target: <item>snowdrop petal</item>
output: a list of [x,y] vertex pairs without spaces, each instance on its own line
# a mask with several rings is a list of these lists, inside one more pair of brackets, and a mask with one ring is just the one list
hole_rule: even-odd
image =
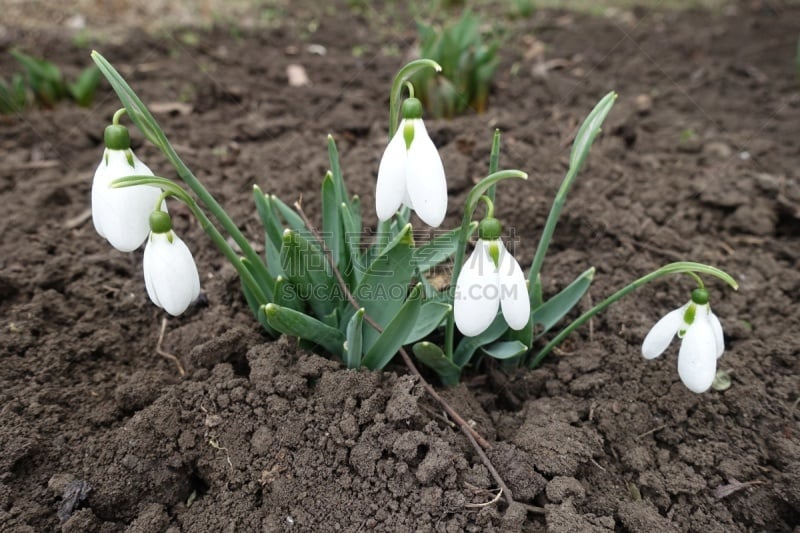
[[495,266],[488,254],[484,242],[479,240],[475,249],[464,265],[457,279],[454,303],[454,315],[455,323],[461,333],[467,336],[475,336],[486,330],[495,319],[500,303],[500,294],[498,284],[498,274]]
[[698,317],[688,329],[682,341],[678,359],[678,373],[683,383],[692,391],[696,393],[701,393],[706,391],[710,388],[716,373],[716,341],[714,332],[710,322],[703,317]]
[[135,250],[143,243],[150,231],[148,219],[161,193],[159,188],[145,185],[115,189],[110,186],[114,180],[131,175],[153,175],[152,171],[132,154],[134,165],[129,164],[124,150],[112,150],[108,149],[95,173],[92,188],[92,213],[94,226],[99,234],[108,240],[111,245],[120,251],[127,252]]
[[406,176],[408,191],[414,210],[421,220],[432,227],[438,227],[444,220],[447,209],[447,186],[442,162],[438,150],[429,136],[422,120],[417,118],[414,122],[414,138],[408,153]]
[[401,121],[400,126],[386,148],[380,162],[376,188],[376,212],[379,219],[383,221],[392,217],[399,208],[404,198],[407,194],[406,174],[407,158],[407,152],[402,132],[405,121]]
[[722,327],[720,322],[717,316],[713,312],[709,310],[708,319],[715,337],[716,355],[717,358],[721,357],[724,351],[724,340]]
[[508,325],[515,330],[519,330],[525,327],[530,319],[530,302],[525,277],[517,260],[506,249],[502,242],[498,241],[500,252],[498,271],[502,313]]
[[688,305],[688,303],[680,308],[672,311],[663,316],[650,330],[644,340],[642,346],[642,355],[647,359],[652,359],[657,357],[663,353],[669,345],[683,323],[683,316]]
[[[177,316],[184,312],[192,301],[198,297],[200,288],[199,277],[196,265],[190,251],[183,241],[172,232],[159,234],[152,234],[146,245],[143,260],[143,267],[147,292],[154,304],[166,310],[170,315]],[[172,233],[172,242],[166,237]]]

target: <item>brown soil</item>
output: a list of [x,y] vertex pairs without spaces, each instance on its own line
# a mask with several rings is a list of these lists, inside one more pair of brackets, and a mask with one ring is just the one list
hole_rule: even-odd
[[[565,168],[571,134],[594,103],[611,88],[621,95],[570,198],[543,272],[549,295],[592,264],[599,270],[589,298],[595,302],[634,278],[676,258],[710,262],[732,273],[742,283],[738,293],[711,282],[714,309],[724,322],[727,350],[720,364],[734,381],[728,391],[694,395],[677,380],[674,346],[666,356],[646,363],[639,354],[641,340],[657,317],[688,299],[689,280],[666,280],[645,288],[592,321],[534,371],[508,375],[489,363],[478,366],[463,385],[443,392],[493,445],[490,457],[518,501],[545,508],[542,515],[493,500],[495,483],[464,437],[440,415],[440,409],[399,365],[384,373],[345,371],[338,363],[301,351],[288,339],[272,342],[262,336],[240,295],[236,276],[186,213],[174,206],[176,225],[197,256],[205,296],[182,317],[168,320],[162,348],[179,356],[188,371],[184,378],[155,351],[163,314],[147,300],[141,273],[141,253],[118,254],[96,235],[86,215],[92,174],[102,152],[101,133],[118,103],[107,87],[91,111],[65,105],[1,120],[0,198],[6,214],[0,222],[0,357],[0,528],[4,531],[539,531],[796,531],[800,520],[799,336],[800,169],[800,89],[793,63],[800,9],[780,13],[639,13],[616,20],[544,12],[514,23],[487,114],[427,123],[447,168],[451,198],[447,227],[456,225],[470,184],[485,173],[492,128],[504,131],[503,167],[529,171],[529,183],[500,186],[497,212],[519,237],[518,258],[526,266]],[[160,112],[157,117],[186,160],[256,243],[261,240],[250,194],[254,182],[290,202],[302,195],[309,210],[317,205],[319,180],[326,169],[325,134],[337,137],[349,186],[371,207],[375,174],[385,139],[387,88],[400,63],[366,20],[342,11],[308,35],[289,24],[257,33],[201,32],[195,45],[179,31],[153,38],[133,33],[124,45],[101,45],[148,104],[183,101],[191,112]],[[11,29],[3,38],[75,72],[89,63],[88,53],[61,34]],[[172,176],[161,154],[137,137],[137,154],[153,168]],[[305,66],[313,86],[289,89],[285,69],[292,62]],[[393,42],[405,52],[414,33],[411,26]],[[307,51],[311,42],[326,46],[325,57]],[[0,66],[7,73],[14,63],[2,52]]]

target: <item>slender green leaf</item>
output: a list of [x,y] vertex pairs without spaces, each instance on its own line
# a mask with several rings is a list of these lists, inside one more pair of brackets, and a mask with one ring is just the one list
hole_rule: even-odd
[[366,267],[360,247],[360,227],[354,220],[350,209],[344,202],[339,205],[339,214],[342,225],[344,246],[343,261],[340,267],[340,271],[351,289],[360,282]]
[[415,343],[412,349],[416,358],[423,364],[437,373],[443,385],[448,386],[453,386],[458,384],[461,372],[460,368],[447,358],[439,346],[426,341]]
[[303,304],[299,297],[293,284],[284,276],[278,276],[275,280],[273,301],[272,303],[298,311],[303,311]]
[[413,328],[404,342],[404,344],[412,344],[426,337],[441,325],[447,314],[452,311],[452,306],[448,304],[436,302],[427,301],[422,304],[419,315]]
[[342,226],[340,222],[340,213],[339,207],[341,203],[332,173],[329,171],[323,179],[321,192],[322,200],[322,237],[327,248],[332,254],[334,263],[341,269],[342,267],[341,258],[343,243]]
[[[461,228],[454,228],[456,229],[441,233],[428,242],[414,250],[413,258],[415,266],[423,273],[446,260],[454,254],[457,249]],[[467,240],[473,234],[478,225],[478,221],[474,221],[468,226]]]
[[416,272],[416,276],[419,281],[423,286],[423,289],[426,300],[433,299],[440,302],[445,302],[446,298],[442,299],[439,292],[433,286],[430,282],[425,275],[423,275],[417,268]]
[[330,314],[337,304],[332,296],[335,292],[334,287],[336,283],[324,253],[317,244],[310,241],[295,231],[286,229],[283,236],[283,244],[280,252],[281,266],[287,277],[297,289],[300,297],[310,305],[316,316],[321,317]]
[[361,203],[359,195],[355,195],[351,198],[350,205],[350,209],[354,223],[354,232],[360,237],[362,229],[362,220]]
[[270,196],[263,194],[262,190],[255,184],[253,190],[254,200],[259,217],[266,235],[267,239],[271,241],[276,248],[280,247],[282,240],[283,229],[278,218],[276,210],[272,204]]
[[259,303],[257,298],[244,281],[241,281],[241,289],[246,301],[254,316],[257,320],[271,337],[275,338],[279,336],[279,333],[272,328],[267,321],[263,311],[263,305]]
[[340,322],[340,318],[338,309],[334,308],[329,314],[318,317],[322,322],[332,327],[337,328]]
[[502,315],[498,315],[490,326],[482,333],[473,337],[463,337],[454,351],[453,358],[453,363],[460,368],[463,368],[471,359],[477,349],[498,339],[509,329]]
[[282,276],[287,277],[282,267],[280,252],[280,249],[275,247],[272,241],[267,237],[265,240],[265,249],[266,267],[269,274],[275,278]]
[[[272,300],[274,292],[275,281],[271,278],[262,270],[254,267],[254,266],[247,258],[240,258],[241,262],[250,273],[256,281],[267,299]],[[262,305],[268,302],[261,302]]]
[[291,208],[274,195],[270,195],[270,200],[272,204],[277,210],[291,229],[298,231],[306,235],[308,234],[308,229],[300,216]]
[[419,283],[412,291],[408,298],[374,343],[368,350],[362,362],[364,366],[372,370],[381,369],[389,362],[403,345],[413,329],[419,315],[423,300],[422,293],[422,288]]
[[343,359],[347,368],[357,368],[361,366],[361,361],[363,350],[362,340],[363,338],[363,319],[365,312],[363,307],[354,313],[347,325],[346,332],[346,343],[343,352]]
[[344,203],[348,203],[348,195],[341,169],[338,151],[336,144],[332,135],[328,135],[327,141],[330,169],[336,189],[336,194],[337,204],[344,202]]
[[513,340],[511,341],[500,341],[487,345],[481,347],[481,350],[489,356],[495,359],[501,360],[505,360],[520,356],[528,351],[528,346],[517,340]]
[[570,155],[570,167],[574,167],[577,174],[585,160],[593,142],[596,137],[600,132],[600,127],[613,106],[618,95],[612,91],[607,94],[595,107],[587,117],[578,132],[575,139]]
[[581,274],[569,285],[557,294],[532,311],[532,321],[536,330],[536,334],[535,338],[539,338],[554,326],[579,302],[590,286],[593,280],[595,272],[594,266]]
[[345,336],[341,331],[303,313],[271,303],[264,306],[264,312],[269,325],[276,330],[288,335],[298,337],[320,346],[334,355],[341,356],[345,340]]
[[[567,195],[587,155],[603,121],[609,112],[617,97],[616,93],[610,92],[602,99],[588,115],[578,132],[570,156],[570,166],[553,201],[532,262],[528,278],[529,282],[529,291],[537,290],[535,282],[541,273],[541,269],[561,212],[566,201]],[[529,293],[533,301],[533,293]]]
[[[379,324],[385,328],[398,311],[405,300],[412,277],[415,271],[412,260],[413,252],[413,240],[411,236],[411,225],[405,227],[403,232],[385,247],[385,251],[371,263],[363,274],[354,292],[354,296],[365,309],[367,314]],[[364,345],[366,350],[370,349],[378,337],[378,333],[373,327],[367,327],[364,333]]]
[[128,115],[147,139],[163,150],[167,150],[169,144],[165,135],[152,114],[115,68],[97,51],[93,51],[91,55],[101,72],[109,82],[126,110]]
[[87,107],[92,103],[102,76],[101,72],[96,66],[92,65],[81,72],[75,82],[69,84],[68,88],[71,95],[78,105],[82,107]]

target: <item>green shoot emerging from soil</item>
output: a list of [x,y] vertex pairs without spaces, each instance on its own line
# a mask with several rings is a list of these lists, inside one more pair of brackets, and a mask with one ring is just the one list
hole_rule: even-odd
[[[622,297],[653,280],[669,274],[687,274],[698,284],[689,303],[665,316],[652,330],[642,348],[647,359],[661,355],[675,334],[682,338],[678,373],[690,389],[699,392],[709,389],[723,345],[721,325],[710,309],[701,274],[714,276],[736,288],[734,278],[711,266],[689,262],[670,263],[630,283],[566,325],[548,341],[546,337],[578,303],[592,283],[596,271],[591,267],[558,293],[545,299],[540,271],[568,193],[617,97],[613,92],[603,97],[588,115],[576,135],[569,160],[569,168],[551,208],[527,277],[504,243],[502,222],[494,217],[497,185],[525,186],[525,172],[499,169],[500,133],[494,134],[487,175],[468,193],[460,226],[439,232],[424,244],[415,241],[411,223],[412,209],[427,225],[438,226],[445,220],[448,199],[444,168],[422,120],[422,109],[408,80],[421,71],[440,71],[438,63],[425,59],[413,61],[399,71],[390,90],[389,141],[379,167],[376,194],[377,230],[369,240],[363,238],[372,216],[363,217],[360,199],[348,192],[333,137],[326,139],[330,166],[321,183],[321,228],[314,227],[299,202],[291,206],[254,185],[255,206],[263,226],[264,253],[260,255],[202,183],[182,161],[151,113],[111,64],[94,51],[93,58],[124,104],[106,131],[106,150],[93,183],[93,216],[98,232],[120,250],[131,251],[147,240],[145,275],[149,294],[154,303],[175,315],[182,313],[198,293],[197,271],[187,247],[172,231],[165,200],[170,199],[185,203],[215,244],[238,272],[244,296],[257,320],[271,337],[283,334],[299,338],[304,346],[338,357],[349,367],[383,368],[399,352],[406,358],[405,346],[410,345],[417,360],[435,372],[444,384],[456,384],[464,371],[484,356],[503,361],[503,365],[533,367],[579,326]],[[125,113],[176,169],[182,183],[156,176],[131,152],[128,130],[118,122]],[[429,278],[436,267],[452,260],[452,276],[444,289],[436,288]],[[467,259],[467,248],[477,229],[477,243]]]
[[0,114],[18,113],[27,107],[34,105],[50,108],[66,97],[83,107],[88,107],[93,101],[97,88],[102,77],[97,67],[93,65],[82,71],[74,81],[67,81],[58,67],[51,62],[25,54],[17,50],[11,50],[11,54],[23,68],[23,73],[14,73],[9,81],[0,77]]

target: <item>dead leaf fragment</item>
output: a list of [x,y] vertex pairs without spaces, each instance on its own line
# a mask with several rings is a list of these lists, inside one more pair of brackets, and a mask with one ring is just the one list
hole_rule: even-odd
[[746,482],[740,482],[732,478],[729,484],[719,486],[713,490],[714,496],[720,499],[731,495],[741,490],[754,486],[764,484],[765,481],[757,480]]
[[155,102],[149,105],[151,111],[156,114],[171,114],[186,115],[190,113],[193,109],[192,105],[181,102],[174,101],[172,102]]

